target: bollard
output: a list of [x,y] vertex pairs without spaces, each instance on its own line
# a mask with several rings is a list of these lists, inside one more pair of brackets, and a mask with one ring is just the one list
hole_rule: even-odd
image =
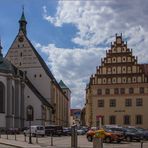
[[71,148],[77,148],[77,134],[76,125],[73,125],[71,128],[71,133],[72,131],[71,136]]
[[8,131],[6,131],[6,134],[8,140]]
[[141,148],[143,148],[143,141],[141,139]]
[[53,135],[51,131],[51,146],[53,146]]
[[16,130],[15,132],[15,141],[16,139]]
[[38,134],[36,134],[36,143],[38,143]]
[[24,134],[24,140],[26,143],[26,134]]

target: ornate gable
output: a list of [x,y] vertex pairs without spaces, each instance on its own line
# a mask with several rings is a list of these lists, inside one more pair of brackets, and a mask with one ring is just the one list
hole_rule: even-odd
[[144,70],[140,64],[138,64],[137,57],[133,56],[132,51],[132,49],[130,49],[127,47],[127,43],[124,42],[122,38],[122,36],[117,36],[116,34],[116,39],[114,43],[112,44],[111,45],[111,50],[110,48],[107,52],[106,50],[106,57],[103,59],[101,59],[101,66],[97,67],[95,75],[91,77],[91,83],[94,84],[111,84],[130,83],[143,83],[147,82],[147,77],[144,71]]

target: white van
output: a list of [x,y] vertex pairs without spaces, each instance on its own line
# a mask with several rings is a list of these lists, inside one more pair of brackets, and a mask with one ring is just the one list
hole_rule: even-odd
[[[38,135],[43,136],[45,135],[45,130],[44,126],[40,125],[35,125],[31,126],[31,135],[34,136]],[[24,131],[24,135],[29,135],[30,133],[30,128],[29,128],[25,130]]]

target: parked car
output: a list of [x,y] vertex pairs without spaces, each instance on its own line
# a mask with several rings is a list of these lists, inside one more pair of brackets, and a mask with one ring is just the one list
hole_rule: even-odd
[[148,130],[143,128],[137,127],[134,128],[143,134],[143,138],[144,140],[148,140]]
[[133,140],[139,141],[143,139],[144,139],[144,135],[143,132],[141,132],[135,129],[136,128],[131,128],[127,127],[125,128],[124,129],[124,134],[126,141],[130,142],[131,141],[135,141]]
[[[114,133],[114,132],[110,130],[104,129],[105,136],[104,134],[105,137],[103,139],[104,142],[109,143],[117,141],[115,142],[119,143],[124,139],[123,134],[118,133]],[[86,136],[88,140],[88,141],[92,141],[94,136],[96,133],[97,132],[99,131],[97,130],[96,130],[94,128],[90,129],[87,133]]]
[[[30,134],[30,130],[31,130],[31,135],[34,136],[38,135],[43,136],[45,135],[45,130],[44,126],[40,125],[34,125],[30,127],[29,127],[25,130],[24,131],[24,135],[26,136]],[[30,128],[31,128],[32,129],[30,129]]]
[[63,132],[63,127],[58,125],[47,125],[49,126],[45,126],[45,135],[50,136],[50,135],[55,136],[56,135],[61,136]]
[[85,134],[85,130],[81,128],[82,129],[77,129],[77,134],[80,135],[84,135]]
[[146,131],[144,135],[144,130],[143,132],[141,128],[141,130],[135,127],[131,126],[126,127],[116,126],[105,126],[108,127],[106,128],[115,132],[119,132],[123,134],[124,135],[124,139],[129,142],[132,141],[137,140],[135,141],[139,141],[147,137],[147,135]]
[[62,135],[67,136],[71,135],[71,128],[69,127],[64,127],[63,130]]
[[20,134],[20,129],[18,128],[10,128],[6,130],[7,134]]

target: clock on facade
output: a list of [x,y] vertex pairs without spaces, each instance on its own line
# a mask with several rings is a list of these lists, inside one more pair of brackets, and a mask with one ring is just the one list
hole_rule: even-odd
[[24,38],[21,36],[17,39],[21,42],[23,42]]

